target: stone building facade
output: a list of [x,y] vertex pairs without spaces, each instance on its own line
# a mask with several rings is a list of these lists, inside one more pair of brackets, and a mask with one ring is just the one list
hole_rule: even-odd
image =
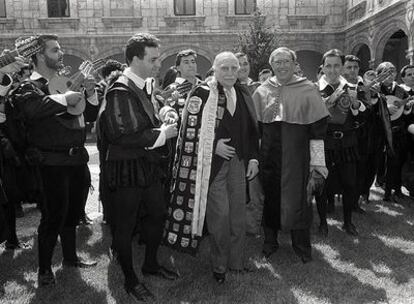
[[238,32],[247,28],[253,17],[249,13],[254,6],[265,16],[267,25],[276,27],[279,33],[283,33],[281,43],[296,50],[303,70],[308,77],[313,78],[323,53],[330,48],[341,48],[345,53],[358,55],[363,60],[363,70],[374,67],[384,59],[392,61],[400,68],[413,60],[414,48],[414,0],[161,0],[0,0],[0,48],[11,48],[18,37],[35,33],[54,33],[58,35],[66,54],[65,61],[76,68],[84,59],[113,58],[123,61],[123,47],[126,41],[133,33],[147,31],[156,34],[162,41],[162,72],[174,63],[175,55],[180,49],[193,48],[199,53],[199,71],[202,76],[210,66],[215,54],[224,50],[232,50],[236,44]]

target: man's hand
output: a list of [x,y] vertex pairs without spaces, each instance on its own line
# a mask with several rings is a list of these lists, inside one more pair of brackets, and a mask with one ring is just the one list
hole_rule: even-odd
[[85,79],[83,84],[85,89],[87,98],[88,98],[94,95],[95,93],[96,82],[94,77],[92,75],[88,75]]
[[12,74],[21,70],[21,68],[22,68],[28,65],[25,62],[25,61],[24,57],[20,56],[16,57],[15,58],[16,61],[9,64],[1,68],[0,69],[0,74]]
[[171,124],[167,124],[165,123],[161,125],[161,130],[164,130],[166,138],[167,139],[173,138],[177,136],[178,134],[177,123]]
[[79,92],[69,91],[65,93],[64,93],[66,100],[68,106],[74,106],[81,101],[82,98],[84,97],[82,93]]
[[326,166],[312,166],[311,164],[310,168],[310,172],[312,172],[314,170],[321,174],[326,180],[327,177],[329,172]]
[[344,93],[344,90],[339,88],[337,88],[326,100],[326,104],[328,108],[335,106],[336,104],[337,99]]
[[226,144],[228,142],[232,139],[230,138],[224,138],[218,140],[216,148],[215,153],[216,154],[221,157],[227,160],[230,160],[236,153],[236,152],[235,148]]
[[351,100],[351,103],[352,109],[357,110],[358,110],[360,106],[360,102],[357,98],[357,91],[353,89],[348,88],[347,92]]
[[253,180],[251,179],[255,178],[259,171],[258,164],[258,162],[254,160],[249,160],[248,166],[246,174],[246,178],[249,180]]

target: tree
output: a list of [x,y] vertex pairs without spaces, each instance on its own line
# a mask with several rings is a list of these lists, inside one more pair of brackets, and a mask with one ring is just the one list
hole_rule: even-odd
[[250,23],[248,29],[238,33],[238,41],[234,51],[244,53],[248,56],[251,68],[250,75],[251,79],[257,80],[260,71],[265,68],[271,68],[268,62],[271,52],[278,47],[280,41],[282,36],[281,31],[274,26],[266,26],[265,21],[265,16],[262,15],[260,11],[255,11],[253,19]]

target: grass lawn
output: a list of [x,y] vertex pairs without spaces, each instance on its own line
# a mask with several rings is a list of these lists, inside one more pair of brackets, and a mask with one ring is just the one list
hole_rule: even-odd
[[[214,281],[209,266],[209,248],[207,240],[202,243],[199,256],[193,257],[172,252],[166,248],[160,248],[160,258],[163,263],[179,270],[182,278],[173,282],[168,282],[157,279],[144,279],[150,290],[157,294],[157,303],[301,303],[305,304],[322,303],[414,303],[414,203],[407,200],[399,203],[382,203],[378,189],[373,189],[371,196],[375,200],[366,206],[367,215],[354,215],[354,221],[360,233],[359,237],[353,238],[341,231],[342,219],[342,210],[338,205],[335,213],[329,220],[329,236],[325,240],[316,234],[316,223],[313,228],[313,262],[305,265],[300,262],[291,249],[289,234],[281,234],[280,239],[281,248],[267,261],[260,257],[262,238],[249,238],[246,251],[249,262],[256,268],[255,272],[243,275],[229,274],[224,285],[218,286]],[[9,252],[0,249],[0,285],[5,293],[0,299],[0,303],[38,304],[57,303],[133,303],[123,289],[123,278],[118,264],[109,260],[107,252],[110,242],[109,230],[98,218],[93,225],[78,227],[78,245],[81,255],[97,259],[99,263],[96,268],[79,270],[61,270],[61,246],[56,247],[54,259],[54,269],[58,284],[51,288],[37,289],[37,258],[36,229],[39,219],[38,210],[27,206],[25,217],[18,220],[18,233],[21,240],[33,244],[33,250]],[[136,271],[139,272],[143,249],[135,241],[134,252]],[[88,204],[89,212],[97,212],[96,190]],[[316,211],[314,222],[318,222]]]

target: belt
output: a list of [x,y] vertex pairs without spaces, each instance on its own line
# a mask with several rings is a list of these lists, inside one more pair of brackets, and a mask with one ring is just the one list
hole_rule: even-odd
[[348,130],[338,131],[340,130],[334,131],[332,131],[328,132],[328,135],[335,139],[341,139],[347,134],[354,132],[357,129],[346,129]]
[[38,148],[43,152],[49,152],[66,154],[70,156],[74,156],[80,154],[82,150],[83,152],[84,147],[82,146],[83,147],[78,147],[60,148]]

